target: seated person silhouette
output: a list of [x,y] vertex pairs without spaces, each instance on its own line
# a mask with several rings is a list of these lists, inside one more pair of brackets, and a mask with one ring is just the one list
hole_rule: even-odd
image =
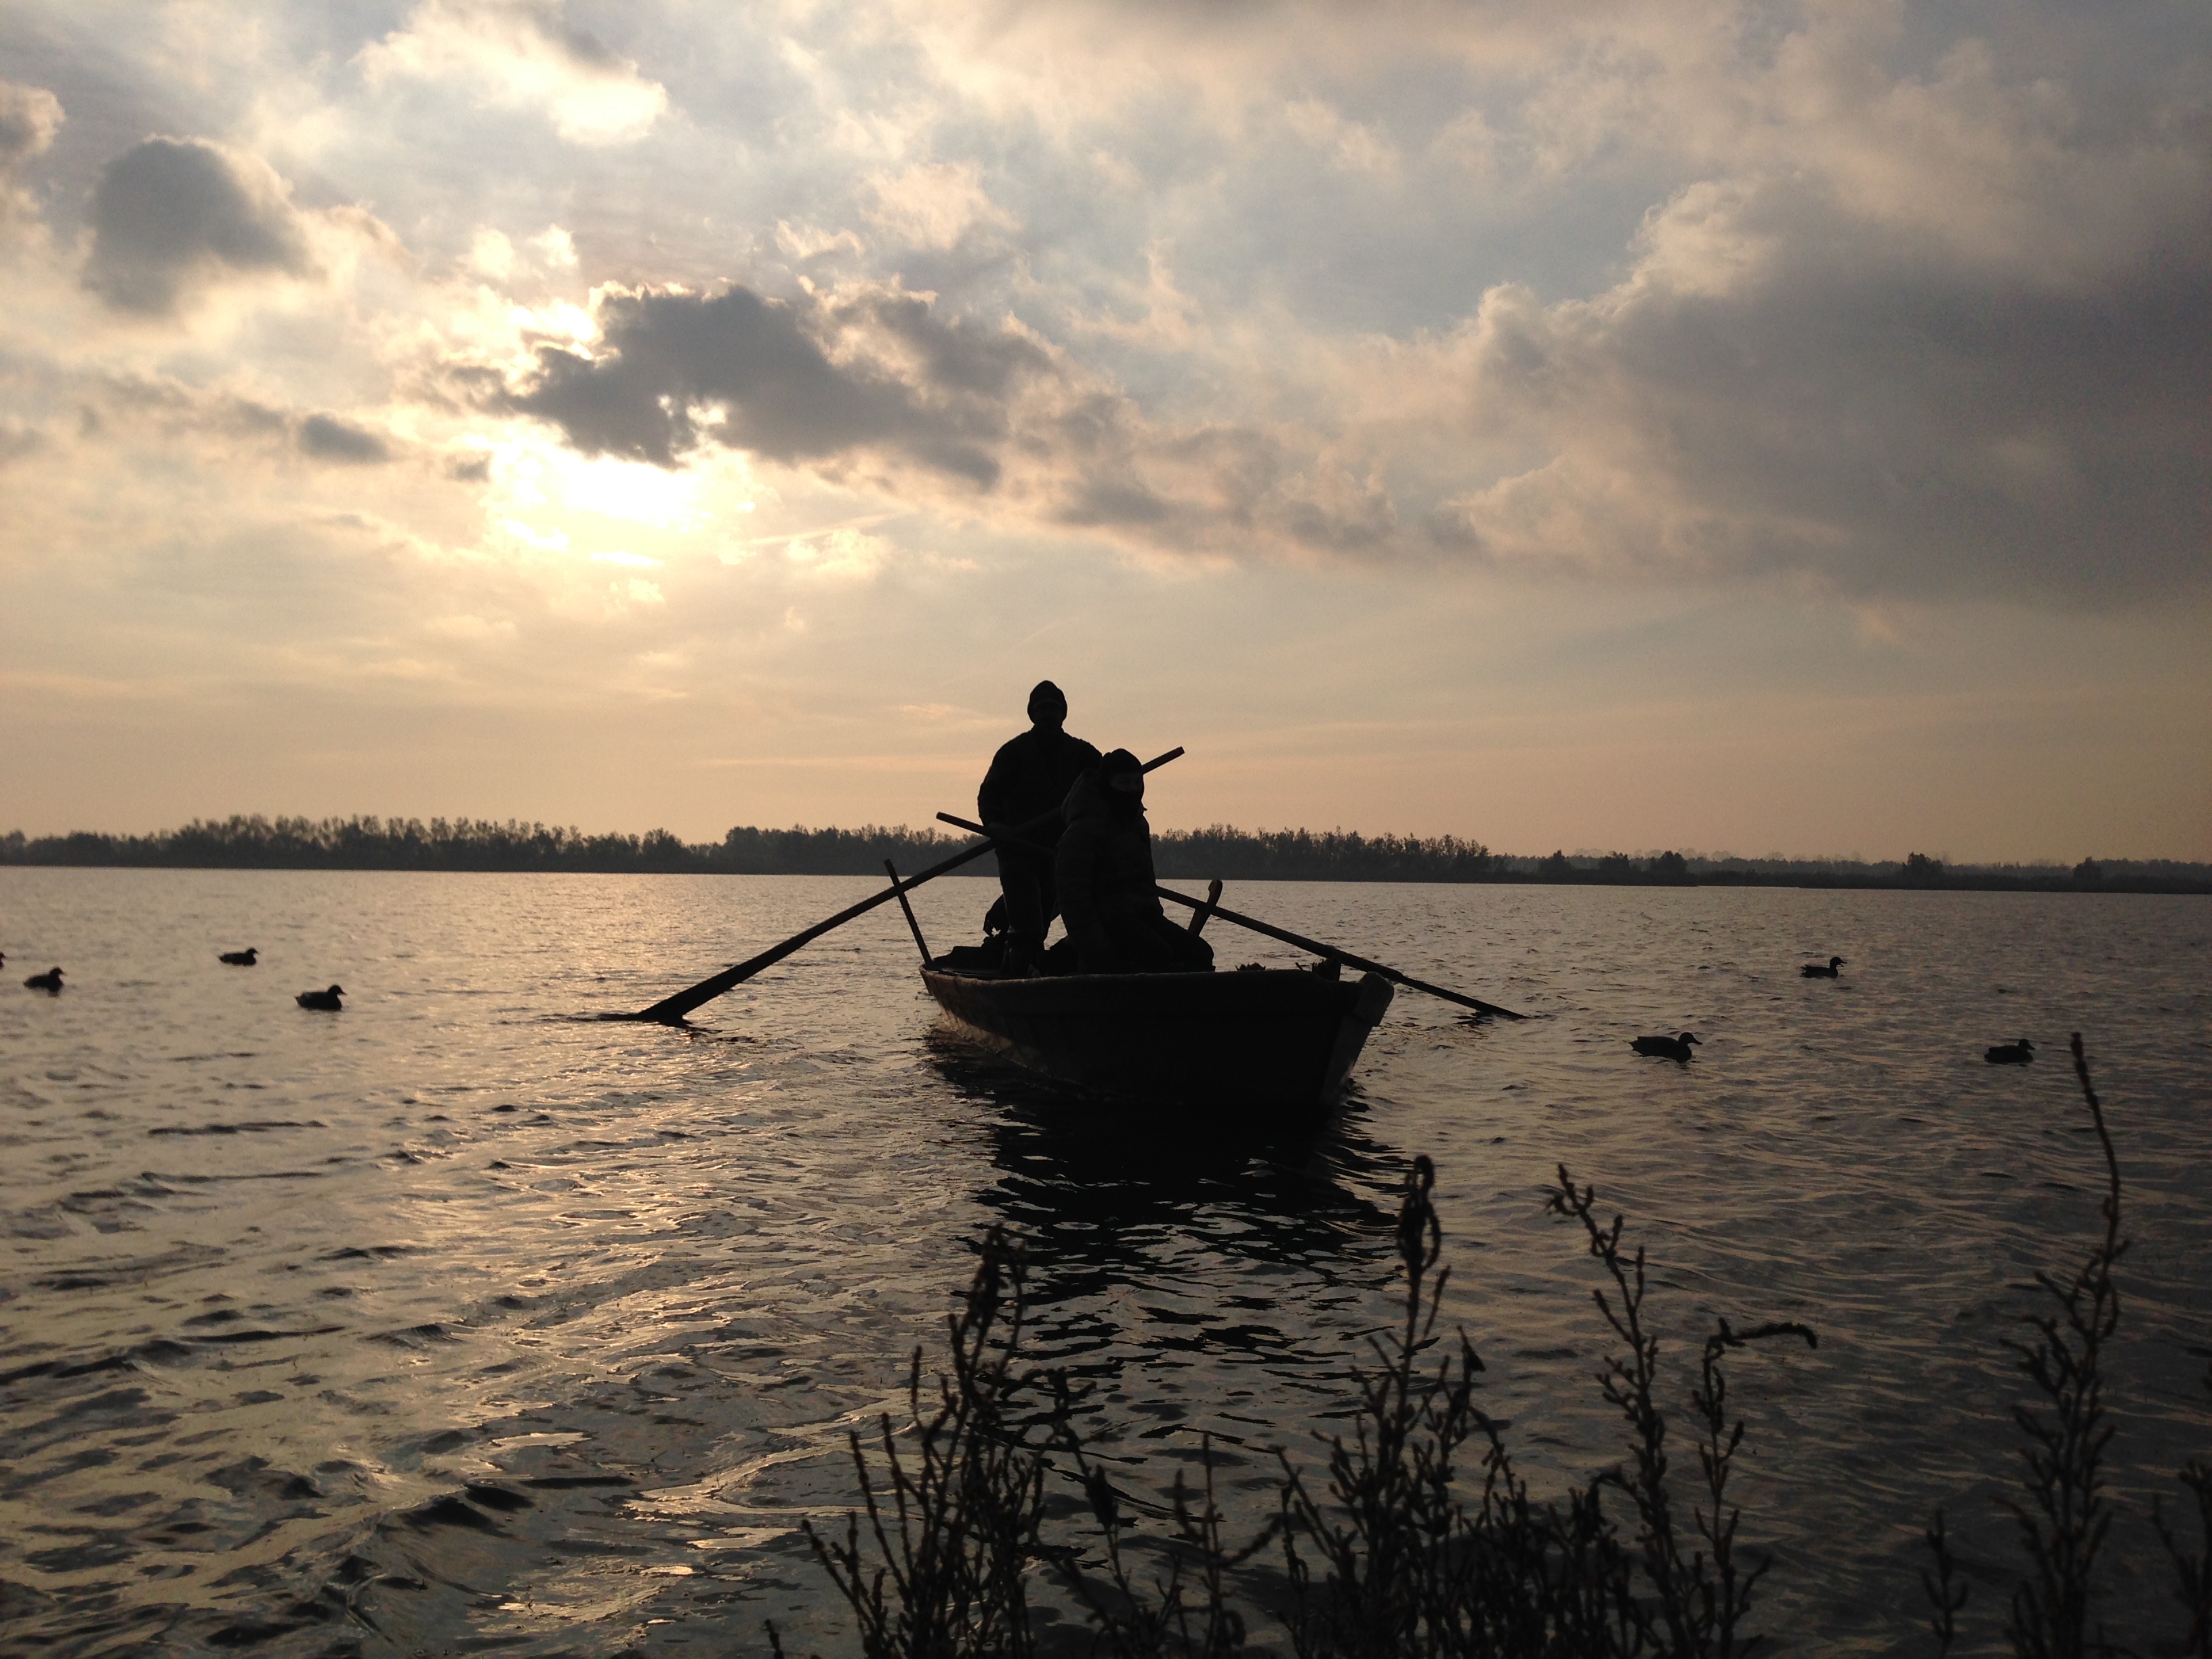
[[1066,825],[1055,858],[1056,884],[1068,939],[1054,951],[1056,958],[1071,945],[1079,970],[1085,973],[1208,971],[1212,968],[1212,947],[1165,916],[1158,896],[1149,830],[1143,809],[1144,772],[1133,754],[1118,748],[1075,781],[1063,811]]
[[[1052,681],[1041,681],[1030,694],[1027,711],[1033,726],[998,749],[978,794],[979,818],[994,834],[1009,831],[1062,805],[1076,780],[1101,759],[1097,748],[1062,730],[1068,709],[1066,696]],[[1046,929],[1058,909],[1051,857],[1001,845],[997,853],[1007,945],[1005,968],[1009,973],[1024,974],[1041,965]],[[1031,830],[1023,838],[1047,849],[1057,846],[1062,830],[1056,823]]]

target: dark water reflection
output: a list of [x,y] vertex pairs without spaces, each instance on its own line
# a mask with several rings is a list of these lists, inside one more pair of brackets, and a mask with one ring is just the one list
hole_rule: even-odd
[[[2118,897],[1251,886],[1243,907],[1542,1016],[1473,1029],[1413,997],[1393,1005],[1340,1117],[1303,1138],[1204,1138],[1188,1121],[1108,1115],[936,1035],[896,917],[867,918],[713,1006],[690,1034],[596,1022],[850,902],[865,881],[205,873],[0,871],[0,950],[69,969],[59,999],[0,989],[0,1643],[8,1652],[586,1653],[759,1650],[763,1616],[828,1652],[845,1641],[796,1524],[838,1516],[854,1492],[843,1437],[902,1398],[908,1352],[935,1340],[983,1227],[1001,1221],[1030,1242],[1034,1350],[1089,1384],[1084,1421],[1133,1494],[1158,1496],[1209,1436],[1240,1528],[1271,1509],[1275,1455],[1340,1422],[1368,1334],[1389,1321],[1393,1188],[1414,1152],[1436,1158],[1454,1277],[1448,1306],[1484,1353],[1486,1396],[1541,1487],[1617,1455],[1619,1438],[1589,1378],[1602,1353],[1580,1242],[1541,1209],[1557,1163],[1599,1184],[1652,1251],[1662,1328],[1677,1353],[1716,1316],[1807,1319],[1821,1350],[1743,1359],[1746,1532],[1778,1551],[1761,1618],[1794,1651],[1917,1652],[1917,1531],[1942,1500],[1974,1563],[1985,1633],[2010,1540],[1989,1498],[2008,1471],[2005,1352],[2033,1268],[2072,1262],[2094,1221],[2097,1166],[2057,1049],[2071,1028],[2088,1033],[2127,1165],[2130,1227],[2113,1473],[2134,1497],[2212,1444],[2200,1374],[2212,1347],[2212,1021],[2203,973],[2212,904]],[[2148,1629],[2163,1595],[2154,1539],[2133,1522],[2115,1533],[2115,1624]],[[966,932],[988,893],[951,880],[916,895],[933,940]],[[1706,1042],[1690,1067],[1632,1058],[1629,1036],[1689,1027]],[[2052,1063],[1985,1067],[1981,1046],[2028,1033]],[[290,994],[337,980],[355,993],[342,1016],[302,1013]],[[1802,981],[1797,962],[1845,955],[1843,981]],[[249,943],[261,967],[221,969],[213,953]]]
[[[1023,1098],[1019,1083],[979,1090],[1000,1106],[991,1133],[998,1178],[976,1196],[1026,1246],[1033,1353],[1076,1376],[1117,1382],[1132,1365],[1151,1378],[1217,1360],[1304,1387],[1320,1370],[1333,1402],[1347,1358],[1328,1337],[1334,1304],[1352,1308],[1357,1330],[1371,1328],[1372,1287],[1395,1213],[1373,1194],[1398,1178],[1400,1166],[1360,1131],[1357,1107],[1331,1125],[1281,1139],[1197,1134],[1173,1119],[1098,1123],[1093,1109],[1069,1098]],[[1241,1441],[1231,1401],[1200,1394],[1158,1402],[1145,1433]],[[1111,1441],[1113,1423],[1091,1421],[1089,1433]]]

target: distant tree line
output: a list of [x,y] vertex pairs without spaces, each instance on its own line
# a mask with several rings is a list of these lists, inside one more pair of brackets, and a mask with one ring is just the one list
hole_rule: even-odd
[[1251,832],[1218,824],[1203,830],[1155,832],[1155,867],[1163,877],[1246,880],[1349,880],[1430,882],[1466,882],[1492,879],[1499,873],[1500,863],[1483,844],[1448,836],[1431,839],[1385,835],[1370,837],[1340,830],[1316,833],[1304,830]]
[[1856,859],[1745,859],[1729,854],[1709,856],[1665,852],[1638,859],[1622,853],[1567,854],[1556,851],[1540,859],[1493,857],[1494,873],[1484,878],[1586,884],[1764,886],[1852,889],[2212,893],[2212,865],[2171,860],[2081,860],[2072,866],[2053,864],[1951,865],[1915,851],[1902,860],[1873,861]]
[[[0,865],[738,874],[881,874],[887,858],[908,873],[975,845],[974,836],[871,824],[854,830],[734,826],[720,842],[689,843],[665,829],[636,835],[488,820],[268,817],[253,814],[136,836],[87,832],[31,838],[16,830],[0,837]],[[1624,852],[1504,855],[1470,840],[1297,830],[1250,831],[1219,825],[1203,830],[1155,832],[1155,862],[1163,877],[1194,879],[1437,882],[1535,882],[1589,885],[1708,885],[1996,890],[2084,890],[2212,893],[2212,865],[2166,860],[2081,860],[2078,865],[1950,865],[1916,851],[1902,860],[1752,859],[1667,851],[1632,856]],[[995,872],[988,853],[964,867],[976,875]]]
[[515,821],[354,817],[315,819],[255,815],[191,823],[183,828],[140,836],[84,832],[31,839],[16,831],[0,839],[0,863],[184,867],[778,874],[881,873],[886,857],[908,867],[935,861],[974,843],[973,836],[869,826],[858,830],[732,828],[721,842],[687,843],[671,831],[587,834],[579,829]]

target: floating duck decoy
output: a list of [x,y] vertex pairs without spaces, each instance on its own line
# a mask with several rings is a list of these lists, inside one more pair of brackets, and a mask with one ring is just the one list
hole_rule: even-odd
[[310,991],[296,994],[295,1000],[299,1006],[304,1009],[335,1012],[342,1011],[341,997],[343,994],[342,987],[333,984],[325,990]]
[[63,969],[57,966],[42,974],[36,974],[26,978],[23,982],[26,988],[57,994],[63,988]]
[[1832,957],[1826,966],[1817,963],[1806,963],[1801,967],[1801,975],[1805,977],[1822,977],[1833,979],[1838,977],[1838,970],[1841,965],[1844,965],[1844,959],[1839,957]]
[[224,964],[252,967],[257,964],[258,948],[250,947],[243,951],[220,953],[218,960]]
[[1638,1054],[1664,1058],[1686,1062],[1692,1059],[1691,1049],[1692,1045],[1701,1046],[1699,1040],[1692,1032],[1684,1031],[1677,1037],[1661,1036],[1644,1036],[1632,1039],[1631,1047]]
[[2033,1045],[2029,1039],[2022,1036],[2016,1043],[1992,1046],[1985,1049],[1984,1060],[1991,1064],[2030,1064],[2033,1060]]

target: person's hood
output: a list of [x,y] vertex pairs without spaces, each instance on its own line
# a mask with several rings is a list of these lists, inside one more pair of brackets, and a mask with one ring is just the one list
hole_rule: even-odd
[[1092,767],[1079,775],[1063,805],[1063,823],[1071,825],[1084,818],[1094,817],[1114,822],[1129,822],[1143,817],[1142,797],[1119,794],[1107,787],[1099,769]]
[[1071,825],[1083,818],[1107,817],[1109,812],[1109,793],[1104,787],[1096,767],[1085,770],[1078,775],[1065,800],[1062,810],[1063,822]]

